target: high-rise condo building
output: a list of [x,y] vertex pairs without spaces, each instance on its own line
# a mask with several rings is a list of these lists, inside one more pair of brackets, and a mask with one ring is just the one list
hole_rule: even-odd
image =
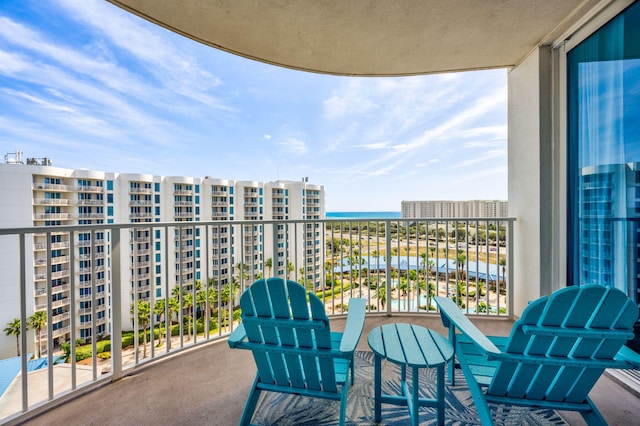
[[508,201],[490,200],[454,201],[440,200],[435,200],[433,201],[402,201],[401,206],[402,218],[411,219],[440,218],[496,218],[508,216]]
[[[260,182],[174,176],[170,177],[141,174],[126,174],[52,167],[48,161],[0,163],[0,228],[58,227],[68,225],[123,224],[141,223],[139,228],[127,228],[127,237],[119,256],[121,278],[112,280],[112,255],[109,251],[110,230],[70,231],[62,229],[49,233],[35,233],[27,242],[27,252],[33,254],[26,271],[27,287],[28,315],[47,308],[47,298],[52,299],[52,342],[58,345],[68,340],[72,320],[76,326],[76,336],[82,339],[109,334],[110,299],[111,284],[122,282],[122,325],[132,324],[130,309],[134,300],[155,300],[167,298],[167,290],[180,286],[187,290],[204,277],[216,285],[224,286],[237,276],[248,286],[258,276],[290,276],[292,264],[299,266],[294,276],[311,286],[320,285],[323,271],[322,225],[313,221],[325,218],[324,187],[303,181]],[[194,226],[177,228],[170,235],[148,225],[161,222],[193,222]],[[17,315],[9,309],[1,309],[0,323],[7,324]],[[0,256],[0,274],[11,269],[11,256]],[[4,300],[2,306],[18,306],[17,296],[11,296],[12,300]],[[296,221],[304,221],[304,233],[294,229]],[[2,347],[12,348],[11,341],[4,341]],[[203,222],[210,224],[206,229],[195,225]],[[96,315],[95,330],[92,325],[92,315]],[[76,309],[69,309],[73,299]]]

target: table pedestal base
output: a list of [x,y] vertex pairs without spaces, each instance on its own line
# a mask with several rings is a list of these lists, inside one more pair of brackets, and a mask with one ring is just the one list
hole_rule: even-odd
[[412,426],[418,426],[419,422],[419,407],[435,407],[437,411],[437,415],[438,425],[444,425],[444,365],[436,367],[437,371],[436,385],[437,393],[435,399],[429,399],[419,398],[419,375],[417,367],[412,367],[412,388],[410,393],[409,391],[406,379],[406,365],[401,366],[401,395],[388,395],[382,394],[381,389],[382,376],[381,365],[382,357],[375,355],[374,358],[375,409],[374,407],[375,422],[380,423],[382,418],[381,413],[381,404],[383,403],[409,407],[408,408]]

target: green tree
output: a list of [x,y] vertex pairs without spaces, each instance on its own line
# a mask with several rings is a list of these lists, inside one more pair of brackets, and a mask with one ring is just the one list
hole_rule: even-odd
[[466,255],[463,250],[458,250],[457,255],[457,266],[459,270],[458,276],[461,277],[464,272],[464,270],[467,258]]
[[504,286],[506,274],[507,258],[503,257],[499,259],[499,265],[501,266],[502,274],[502,279],[500,280],[501,279],[496,280],[496,285],[495,283],[496,288],[495,290],[497,294],[498,292],[498,283],[501,282]]
[[249,272],[249,265],[247,265],[243,263],[237,263],[236,268],[238,273],[238,277],[237,278],[238,282],[242,282],[249,279],[248,270]]
[[9,322],[3,330],[7,336],[16,336],[17,356],[20,356],[20,341],[19,337],[21,333],[21,321],[19,318],[15,318],[10,322]]
[[426,252],[421,252],[420,251],[419,256],[421,260],[421,263],[419,268],[422,273],[422,277],[426,277],[427,273],[427,267],[428,263],[427,254]]
[[269,271],[268,275],[270,276],[271,274],[271,270],[273,266],[273,262],[272,258],[268,258],[265,262],[265,266],[268,270]]
[[381,306],[381,309],[384,310],[385,308],[386,301],[387,297],[386,285],[381,285],[383,286],[378,287],[377,294],[377,296]]
[[165,299],[157,299],[154,305],[154,313],[159,319],[158,332],[158,341],[157,346],[160,346],[162,341],[162,330],[164,325],[165,332],[166,334],[166,324],[163,324],[163,319],[165,319],[166,302]]
[[[142,300],[138,302],[137,309],[137,322],[138,330],[141,326],[143,330],[143,358],[146,358],[147,330],[150,320],[151,309],[149,303]],[[135,308],[132,303],[131,310],[132,315],[135,315]]]
[[28,326],[35,331],[37,336],[38,354],[38,358],[42,357],[41,356],[41,333],[42,329],[46,327],[47,321],[47,316],[46,311],[36,311],[28,320]]
[[[168,301],[169,311],[169,317],[166,322],[167,322],[166,328],[167,330],[167,334],[168,332],[170,337],[171,335],[171,328],[172,320],[174,313],[178,313],[178,312],[180,308],[180,303],[177,297],[170,297]],[[171,338],[170,338],[168,343],[169,343],[168,349],[172,348],[171,347]]]
[[187,328],[188,336],[187,340],[190,340],[191,336],[191,326],[192,316],[193,300],[193,296],[190,292],[184,296],[183,301],[183,309],[187,309]]
[[206,316],[205,314],[207,311],[206,306],[207,302],[207,298],[206,291],[198,291],[196,294],[196,304],[198,307],[202,316]]
[[209,309],[210,317],[213,317],[215,307],[219,306],[218,305],[218,293],[217,289],[211,288],[209,290]]
[[179,285],[177,285],[173,287],[171,292],[171,296],[175,298],[179,301],[182,296],[185,292]]
[[295,269],[295,267],[293,263],[292,262],[288,262],[287,267],[287,279],[290,279],[290,275]]
[[408,287],[408,283],[406,278],[402,277],[400,279],[399,285],[399,289],[403,297],[407,295]]

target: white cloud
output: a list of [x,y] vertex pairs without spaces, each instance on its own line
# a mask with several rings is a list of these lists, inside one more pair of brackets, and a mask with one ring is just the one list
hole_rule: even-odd
[[472,165],[481,163],[498,158],[503,158],[506,162],[507,154],[505,150],[489,150],[481,155],[465,160],[453,165],[452,168],[457,168],[468,167]]
[[[394,146],[394,149],[387,152],[383,155],[368,161],[356,167],[357,170],[377,169],[382,166],[387,170],[391,171],[387,164],[393,164],[399,167],[403,165],[405,159],[411,159],[416,151],[432,144],[448,133],[457,129],[457,127],[473,120],[492,109],[505,100],[505,98],[490,94],[477,100],[465,109],[462,104],[454,114],[447,116],[443,122],[432,128],[427,129],[418,136],[411,139],[406,143]],[[400,155],[403,159],[397,160]]]
[[390,144],[389,140],[384,142],[373,143],[358,145],[354,145],[354,148],[358,149],[371,150],[377,150],[386,149],[390,148]]
[[290,152],[297,155],[303,155],[307,153],[307,144],[303,141],[297,138],[293,137],[289,137],[281,141],[279,144],[282,149],[287,152]]
[[[89,25],[116,46],[128,52],[144,66],[145,71],[162,83],[163,89],[199,102],[211,107],[228,110],[228,106],[224,105],[218,97],[213,94],[212,90],[221,84],[220,80],[209,71],[200,66],[197,59],[181,49],[162,29],[143,22],[139,19],[105,2],[95,0],[79,2],[72,0],[60,0],[60,4],[78,21]],[[115,71],[119,71],[119,65],[113,64]],[[144,85],[142,81],[135,81],[136,85]]]
[[263,135],[263,138],[267,140],[269,140],[273,137],[272,136],[268,134],[264,134],[266,135]]

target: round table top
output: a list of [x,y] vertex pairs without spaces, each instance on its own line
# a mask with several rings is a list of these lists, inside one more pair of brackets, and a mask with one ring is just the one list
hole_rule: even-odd
[[374,328],[368,335],[368,343],[374,353],[394,363],[419,368],[430,367],[436,367],[444,364],[453,357],[453,348],[450,342],[443,336],[437,332],[420,326],[402,323],[393,323]]

